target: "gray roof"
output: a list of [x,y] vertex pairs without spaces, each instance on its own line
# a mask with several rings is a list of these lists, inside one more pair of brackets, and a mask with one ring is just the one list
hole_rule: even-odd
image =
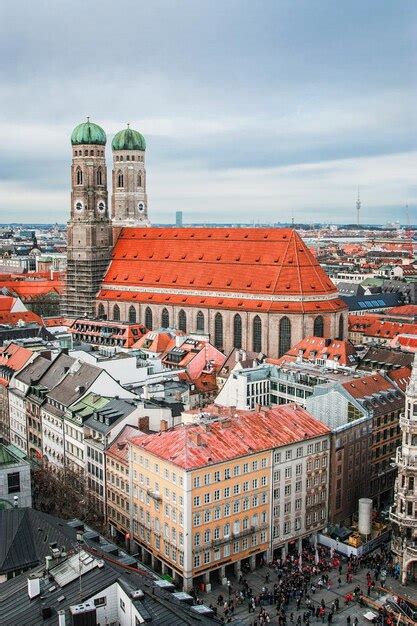
[[55,386],[48,394],[48,398],[55,400],[63,405],[67,407],[83,396],[100,374],[102,370],[95,366],[81,362],[76,362],[71,367],[67,374],[60,383]]
[[28,385],[30,385],[32,381],[38,381],[43,375],[47,370],[51,364],[51,361],[39,355],[28,365],[24,368],[16,375],[16,379]]
[[106,406],[94,412],[84,423],[88,426],[104,434],[108,433],[114,425],[114,424],[134,411],[137,407],[134,403],[124,400],[116,398],[112,398]]
[[49,390],[53,388],[62,378],[68,369],[75,363],[75,359],[62,352],[58,355],[49,369],[45,373],[39,381],[38,380],[39,384],[45,387]]
[[16,508],[0,511],[0,573],[19,571],[25,568],[36,566],[43,561],[46,555],[50,553],[50,543],[57,543],[60,548],[64,547],[68,549],[76,545],[75,538],[76,534],[74,530],[67,526],[66,522],[60,519],[30,508]]
[[[70,625],[69,607],[80,603],[80,598],[84,601],[101,592],[117,581],[129,595],[139,588],[145,593],[143,600],[134,600],[135,609],[150,623],[160,626],[190,626],[197,623],[203,626],[218,624],[219,620],[194,615],[192,609],[176,600],[170,592],[155,589],[149,576],[143,573],[125,569],[106,560],[102,567],[95,567],[82,575],[82,590],[80,595],[80,586],[78,576],[63,587],[45,577],[41,578],[41,595],[30,600],[27,591],[27,575],[23,574],[2,584],[0,588],[0,614],[2,622],[8,626],[36,625],[55,626],[58,622],[57,612],[64,609],[66,613],[66,623]],[[42,607],[50,608],[50,616],[42,617]],[[40,567],[35,573],[43,575]]]

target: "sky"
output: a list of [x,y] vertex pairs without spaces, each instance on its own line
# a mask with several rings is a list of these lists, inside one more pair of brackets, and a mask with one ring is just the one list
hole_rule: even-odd
[[70,198],[71,130],[88,116],[107,131],[107,165],[111,166],[111,137],[128,123],[145,135],[149,217],[153,223],[173,223],[175,211],[183,210],[185,222],[316,222],[343,223],[356,221],[355,202],[360,188],[363,223],[406,222],[407,204],[410,223],[417,223],[417,2],[413,0],[177,0],[20,0],[16,2],[0,1],[0,222],[65,222],[69,216]]

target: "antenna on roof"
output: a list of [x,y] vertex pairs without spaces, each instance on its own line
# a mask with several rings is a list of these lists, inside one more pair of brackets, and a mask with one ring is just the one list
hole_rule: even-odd
[[87,117],[87,122],[91,121],[90,120],[90,118],[88,115]]

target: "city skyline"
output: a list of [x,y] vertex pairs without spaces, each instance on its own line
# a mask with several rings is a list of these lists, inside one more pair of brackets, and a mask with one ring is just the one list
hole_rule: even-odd
[[44,2],[35,6],[26,2],[3,8],[2,33],[2,147],[0,151],[0,221],[5,222],[33,222],[66,222],[69,212],[70,133],[87,116],[104,128],[108,137],[106,153],[109,168],[111,137],[129,122],[147,139],[149,217],[153,223],[173,222],[175,211],[182,210],[187,222],[310,222],[355,223],[357,188],[361,187],[361,222],[371,224],[397,220],[406,224],[406,204],[411,224],[416,222],[415,76],[412,70],[415,60],[414,26],[417,9],[412,3],[376,2],[334,4],[329,2],[262,2],[255,6],[246,2],[182,3],[155,2],[149,7],[126,1],[119,6],[129,25],[119,31],[110,17],[111,4],[103,1],[79,29],[82,4],[76,1],[54,13]]

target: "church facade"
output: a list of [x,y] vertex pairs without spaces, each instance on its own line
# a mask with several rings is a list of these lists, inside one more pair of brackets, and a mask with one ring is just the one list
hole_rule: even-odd
[[96,316],[110,320],[140,322],[150,329],[173,327],[192,333],[208,335],[215,346],[227,353],[234,347],[263,353],[277,358],[308,334],[343,339],[347,334],[347,307],[339,297],[335,287],[294,229],[270,228],[149,228],[146,190],[145,141],[141,134],[129,128],[116,134],[113,140],[113,182],[110,214],[108,207],[104,153],[105,133],[101,128],[88,121],[75,129],[71,139],[73,147],[71,213],[68,229],[68,270],[64,313],[70,317]]

